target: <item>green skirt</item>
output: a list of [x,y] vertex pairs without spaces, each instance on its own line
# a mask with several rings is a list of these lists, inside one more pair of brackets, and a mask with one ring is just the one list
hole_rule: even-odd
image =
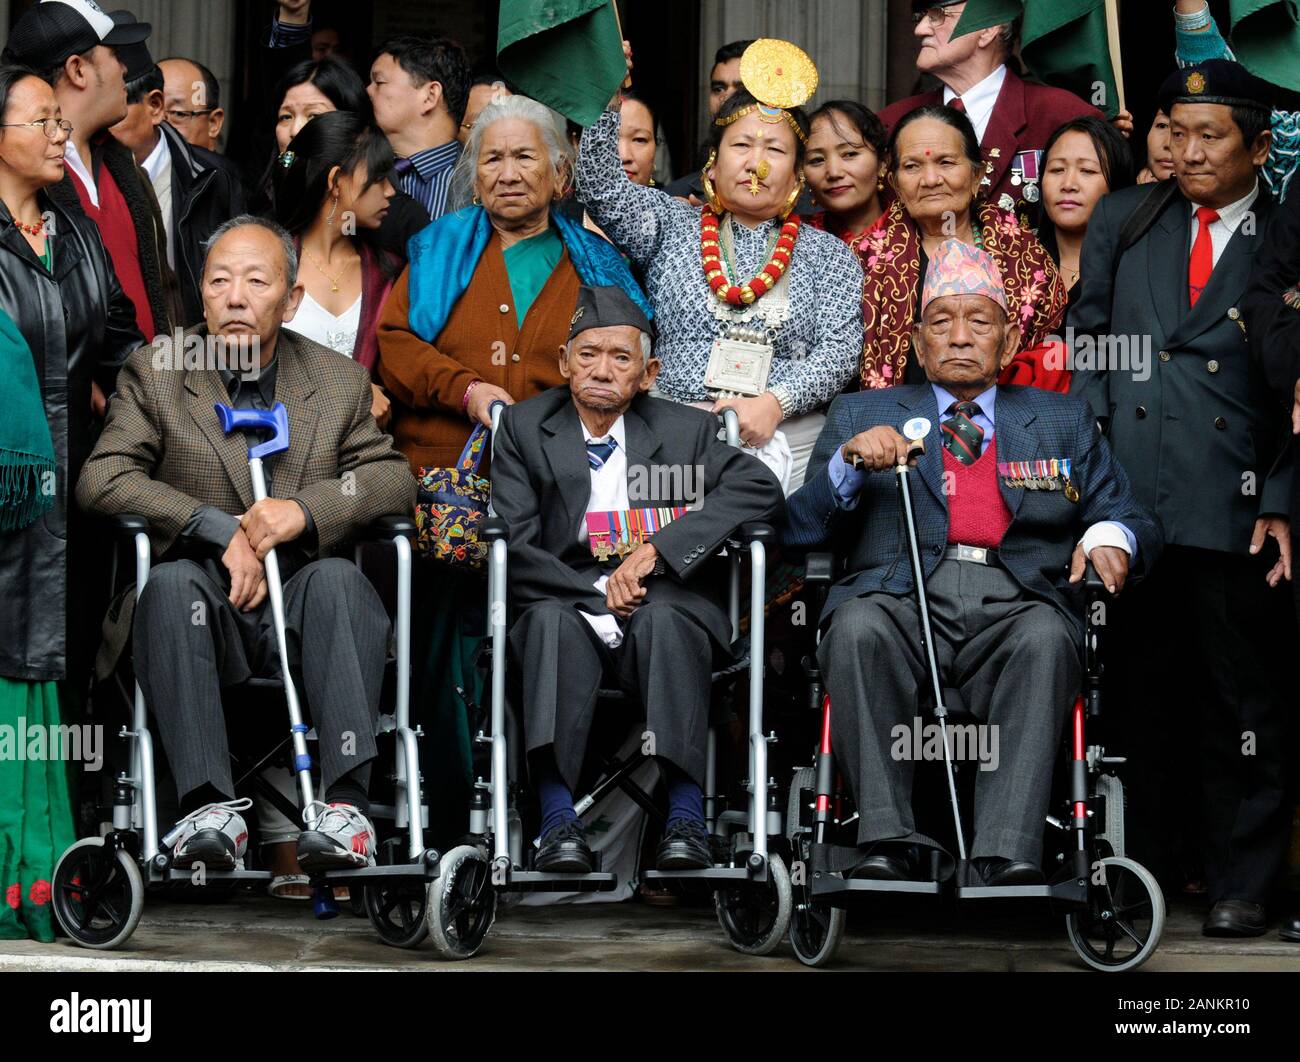
[[16,744],[24,721],[28,734],[36,728],[58,727],[60,720],[57,687],[55,682],[29,682],[0,677],[0,726],[9,732],[0,737],[0,939],[34,939],[50,943],[54,938],[54,919],[51,907],[51,881],[56,861],[75,840],[66,763],[47,757],[29,761]]

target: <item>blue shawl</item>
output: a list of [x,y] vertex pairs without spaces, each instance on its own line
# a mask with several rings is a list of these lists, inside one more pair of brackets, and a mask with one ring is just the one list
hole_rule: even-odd
[[[437,219],[408,242],[410,311],[409,320],[412,331],[428,343],[434,342],[445,326],[454,305],[465,292],[492,233],[489,217],[482,207],[470,206]],[[551,220],[567,249],[580,280],[588,286],[619,286],[653,320],[653,310],[621,255],[609,242],[557,211],[552,211]]]

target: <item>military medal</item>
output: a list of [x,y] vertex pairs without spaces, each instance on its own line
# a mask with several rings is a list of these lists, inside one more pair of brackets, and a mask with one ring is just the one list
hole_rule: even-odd
[[1038,185],[1030,183],[1025,185],[1022,193],[1024,198],[1027,202],[1034,203],[1038,201],[1040,197],[1040,191]]

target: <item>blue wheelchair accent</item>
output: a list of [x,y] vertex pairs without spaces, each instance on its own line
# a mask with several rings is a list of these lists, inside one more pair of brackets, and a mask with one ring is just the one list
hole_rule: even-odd
[[276,402],[272,410],[237,410],[222,404],[216,404],[214,408],[219,418],[223,431],[228,434],[236,430],[250,429],[272,433],[263,443],[249,447],[248,454],[250,459],[267,457],[287,450],[289,446],[289,426],[287,410],[282,402]]
[[327,920],[337,917],[341,911],[334,897],[332,888],[326,885],[319,885],[313,888],[312,900],[315,917],[319,920]]
[[294,757],[294,771],[312,770],[312,759],[308,753],[303,755]]
[[305,724],[293,724],[291,727],[291,732],[306,733],[309,731],[309,727]]

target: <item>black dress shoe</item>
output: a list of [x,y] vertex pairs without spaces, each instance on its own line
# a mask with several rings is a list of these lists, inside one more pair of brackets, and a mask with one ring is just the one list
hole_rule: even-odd
[[594,856],[586,842],[584,828],[579,820],[571,820],[553,828],[543,837],[534,861],[534,869],[545,872],[568,873],[593,873],[595,866]]
[[656,868],[661,871],[698,870],[712,867],[712,859],[708,843],[708,836],[703,824],[687,820],[678,820],[668,826],[658,846],[656,853]]
[[1280,939],[1300,943],[1300,907],[1293,910],[1283,918],[1279,933]]
[[1261,904],[1239,900],[1222,900],[1214,904],[1206,918],[1203,928],[1203,934],[1207,936],[1226,937],[1253,937],[1263,935],[1266,930],[1265,908]]
[[1036,864],[1026,861],[1017,861],[995,857],[983,857],[974,861],[985,885],[991,887],[1034,885],[1044,884],[1046,880],[1041,870]]
[[916,855],[914,847],[910,845],[900,845],[895,843],[884,846],[865,858],[849,872],[849,877],[872,880],[895,881],[919,880]]

